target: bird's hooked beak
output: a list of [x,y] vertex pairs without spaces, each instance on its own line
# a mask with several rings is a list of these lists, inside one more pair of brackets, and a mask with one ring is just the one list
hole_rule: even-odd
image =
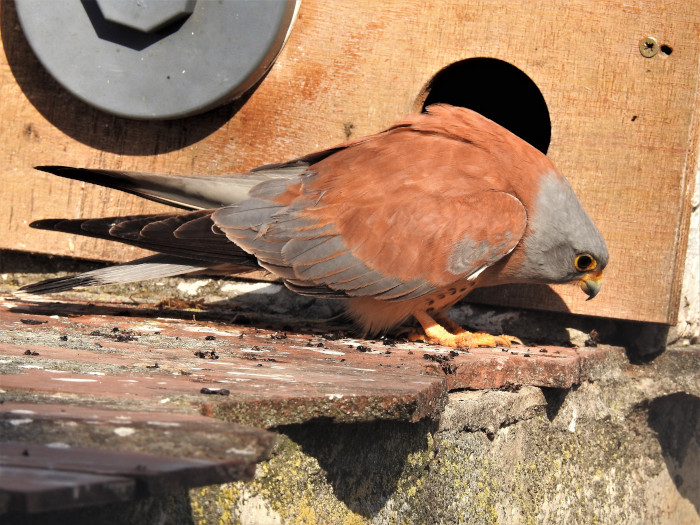
[[588,296],[588,300],[593,299],[597,295],[600,290],[601,286],[602,275],[602,271],[588,272],[579,282],[580,287]]

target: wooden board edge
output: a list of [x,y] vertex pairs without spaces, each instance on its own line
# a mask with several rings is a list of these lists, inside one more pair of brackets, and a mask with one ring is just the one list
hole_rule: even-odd
[[690,223],[692,212],[692,197],[694,193],[698,168],[700,161],[700,99],[698,91],[700,87],[700,58],[697,65],[698,73],[696,79],[694,104],[688,133],[689,139],[686,151],[686,158],[682,178],[683,183],[682,194],[682,199],[680,203],[679,217],[673,264],[674,278],[672,283],[667,310],[667,324],[673,326],[677,324],[679,314],[684,272],[686,268]]

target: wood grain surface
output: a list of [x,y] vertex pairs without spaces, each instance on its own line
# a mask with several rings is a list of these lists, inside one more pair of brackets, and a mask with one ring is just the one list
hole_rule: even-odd
[[[73,98],[52,79],[35,58],[20,29],[13,1],[1,2],[0,27],[4,55],[0,55],[0,152],[3,205],[0,209],[0,248],[118,261],[136,257],[138,250],[107,242],[33,230],[27,224],[36,218],[113,215],[159,211],[164,207],[112,191],[58,179],[32,170],[33,165],[50,164],[177,173],[230,173],[289,158],[384,128],[403,114],[418,109],[424,88],[438,71],[452,63],[472,57],[495,57],[523,70],[538,85],[550,110],[553,137],[548,153],[570,180],[607,240],[612,255],[601,294],[591,303],[574,287],[516,287],[479,293],[479,300],[625,319],[673,324],[677,314],[697,153],[697,91],[700,44],[700,2],[679,0],[618,2],[453,0],[436,3],[403,0],[303,1],[289,40],[271,71],[252,94],[242,100],[200,116],[169,122],[138,122],[106,115]],[[654,35],[667,51],[648,59],[639,54],[639,40]]]

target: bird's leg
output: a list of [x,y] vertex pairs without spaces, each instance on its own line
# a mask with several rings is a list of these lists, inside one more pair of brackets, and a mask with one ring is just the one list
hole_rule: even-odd
[[462,327],[444,314],[439,313],[432,316],[435,322],[443,327],[450,333],[457,336],[468,333],[470,333]]
[[509,346],[514,343],[523,344],[518,338],[506,335],[494,336],[490,334],[482,332],[470,332],[465,330],[442,314],[438,314],[434,318],[424,311],[417,311],[412,314],[421,325],[427,338],[427,342],[455,348],[467,348],[483,346],[486,347],[505,346]]

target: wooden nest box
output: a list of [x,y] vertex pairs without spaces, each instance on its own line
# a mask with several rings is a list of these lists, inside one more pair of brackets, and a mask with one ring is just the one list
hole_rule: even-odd
[[6,58],[1,79],[3,92],[0,134],[4,204],[0,210],[0,248],[123,262],[140,254],[139,250],[114,243],[29,229],[27,223],[38,218],[136,214],[163,210],[162,206],[112,191],[56,178],[32,170],[34,165],[51,164],[174,173],[224,173],[246,170],[260,164],[281,161],[355,137],[379,131],[406,113],[420,110],[425,102],[448,102],[478,109],[546,151],[566,175],[608,242],[610,260],[601,294],[591,303],[574,287],[512,287],[478,292],[482,301],[649,322],[674,323],[677,315],[698,149],[698,69],[700,53],[700,5],[694,2],[489,1],[337,1],[303,0],[285,46],[265,78],[241,100],[204,114],[179,120],[150,122],[118,118],[92,108],[63,90],[40,65],[23,37],[13,3],[2,3],[2,41]]

